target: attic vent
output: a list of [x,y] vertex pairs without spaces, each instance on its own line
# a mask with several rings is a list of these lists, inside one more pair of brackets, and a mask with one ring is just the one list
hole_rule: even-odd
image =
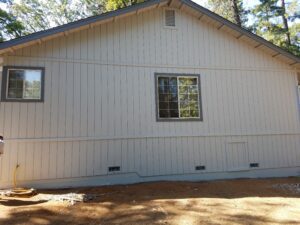
[[165,26],[171,27],[175,27],[175,10],[172,10],[168,9],[166,10],[165,11]]

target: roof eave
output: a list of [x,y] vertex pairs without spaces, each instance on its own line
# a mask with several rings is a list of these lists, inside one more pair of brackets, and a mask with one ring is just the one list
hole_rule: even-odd
[[147,8],[157,7],[161,6],[165,4],[171,4],[176,1],[181,1],[180,8],[181,8],[183,4],[193,9],[201,14],[211,18],[222,25],[218,27],[228,27],[233,30],[239,33],[238,39],[244,36],[254,40],[261,45],[265,46],[270,49],[276,52],[275,57],[278,55],[285,57],[287,57],[289,62],[287,64],[294,67],[294,64],[297,68],[300,63],[300,58],[275,45],[268,41],[233,23],[220,16],[201,6],[195,3],[190,0],[150,0],[145,2],[110,12],[73,22],[57,27],[31,34],[23,37],[0,43],[0,55],[6,52],[13,52],[15,48],[22,47],[27,44],[40,42],[44,39],[51,37],[53,37],[67,33],[70,31],[80,29],[91,26],[90,25],[113,20],[116,18],[143,11]]
[[247,30],[231,22],[220,16],[201,6],[189,0],[179,0],[181,1],[185,4],[194,9],[207,16],[214,19],[223,25],[224,25],[231,28],[238,32],[240,32],[241,36],[245,35],[246,36],[275,51],[281,54],[282,55],[287,57],[294,61],[294,62],[290,63],[291,67],[294,64],[300,63],[300,58],[275,45],[272,43],[259,36],[254,34]]
[[45,38],[49,36],[53,36],[61,34],[81,27],[88,26],[94,23],[98,23],[101,21],[109,20],[109,19],[122,16],[133,12],[138,13],[140,9],[141,11],[148,7],[157,6],[157,7],[162,5],[163,2],[167,4],[170,0],[150,0],[145,2],[134,5],[124,8],[109,12],[96,16],[91,17],[72,22],[67,24],[41,31],[31,34],[18,38],[7,41],[0,44],[0,54],[9,51],[13,51],[13,47],[26,43],[31,42],[38,42]]

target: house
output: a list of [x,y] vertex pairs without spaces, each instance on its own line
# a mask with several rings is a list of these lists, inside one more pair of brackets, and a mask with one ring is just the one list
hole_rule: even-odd
[[0,156],[0,188],[12,186],[14,171],[19,185],[43,188],[131,183],[161,180],[199,180],[256,177],[296,176],[300,174],[300,114],[298,89],[300,84],[300,59],[282,49],[213,13],[189,0],[152,0],[132,6],[85,19],[9,41],[0,44],[1,70],[0,136],[4,137],[4,154]]

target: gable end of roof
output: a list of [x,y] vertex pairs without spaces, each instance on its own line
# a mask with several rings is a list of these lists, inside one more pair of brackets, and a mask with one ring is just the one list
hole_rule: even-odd
[[114,19],[120,17],[133,13],[137,13],[144,10],[148,8],[152,8],[159,7],[165,5],[179,5],[179,9],[181,9],[183,5],[190,7],[194,11],[199,14],[204,15],[215,21],[220,25],[218,29],[225,27],[232,30],[238,34],[238,39],[244,36],[258,43],[257,47],[263,46],[271,50],[275,53],[273,57],[281,56],[287,58],[289,61],[289,65],[300,69],[300,58],[266,40],[259,36],[235,24],[216,14],[205,8],[190,0],[148,0],[148,1],[124,8],[117,10],[105,13],[73,22],[46,30],[38,32],[25,36],[15,39],[0,43],[0,55],[6,52],[16,50],[13,48],[22,47],[24,44],[34,42],[35,43],[52,36],[58,35],[72,30],[91,25],[91,24],[98,23],[102,21],[109,21]]

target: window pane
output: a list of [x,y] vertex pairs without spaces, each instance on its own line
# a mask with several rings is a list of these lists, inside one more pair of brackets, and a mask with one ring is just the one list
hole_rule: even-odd
[[177,95],[177,84],[176,86],[172,85],[171,85],[169,86],[168,87],[169,93],[172,93]]
[[183,77],[180,77],[179,80],[179,85],[197,85],[197,78],[192,78],[186,77],[188,78]]
[[41,71],[39,70],[26,70],[25,73],[25,83],[24,98],[29,99],[40,99],[41,97]]
[[189,118],[190,116],[190,111],[188,110],[180,110],[180,117],[182,117],[185,118],[183,117]]
[[8,72],[8,83],[7,98],[12,99],[40,99],[41,97],[41,86],[42,74],[41,70],[35,70],[13,69],[9,69]]
[[170,109],[174,109],[178,110],[178,102],[176,101],[177,102],[173,101],[175,102],[170,102],[169,105],[170,105]]
[[8,91],[8,97],[11,98],[15,98],[13,99],[20,98],[20,100],[23,96],[23,90],[21,89],[11,89],[9,90]]
[[168,102],[169,100],[169,94],[161,94],[160,93],[159,98],[160,103],[161,101]]
[[169,102],[159,102],[159,108],[162,109],[168,110],[170,107],[169,106]]
[[178,100],[177,92],[175,93],[173,93],[169,94],[169,101],[173,102],[177,102]]
[[189,95],[187,94],[180,94],[180,98],[179,96],[180,102],[188,102],[189,98]]
[[175,77],[168,76],[163,77],[158,77],[158,97],[159,105],[158,103],[159,111],[159,118],[199,118],[200,114],[199,107],[199,96],[198,77],[183,77],[173,76]]
[[182,118],[198,118],[199,116],[199,100],[198,102],[199,96],[199,91],[198,89],[197,78],[188,78],[180,77],[179,80],[179,88],[180,116]]
[[159,109],[159,117],[162,118],[177,118],[179,117],[178,106],[178,98],[177,77],[158,77],[158,83],[159,105],[158,103]]
[[177,90],[177,77],[171,77],[169,80],[169,85],[175,86]]
[[168,85],[169,84],[169,80],[166,76],[166,78],[160,77],[159,76],[158,81],[159,86],[162,86],[163,87]]
[[199,117],[199,111],[195,110],[191,110],[190,113],[190,117]]
[[170,117],[169,112],[169,110],[159,110],[159,117],[162,118],[169,118]]
[[178,110],[170,110],[170,117],[173,118],[178,118],[179,116],[179,114]]
[[190,94],[189,96],[189,100],[192,101],[198,101],[198,94]]
[[189,86],[189,93],[192,94],[197,94],[198,92],[198,86],[196,85],[193,85]]
[[188,94],[189,89],[188,86],[184,85],[179,85],[179,93],[182,94]]
[[24,75],[24,71],[22,70],[9,70],[8,79],[8,88],[7,97],[10,98],[16,99],[20,98],[20,100],[23,96],[23,89]]

